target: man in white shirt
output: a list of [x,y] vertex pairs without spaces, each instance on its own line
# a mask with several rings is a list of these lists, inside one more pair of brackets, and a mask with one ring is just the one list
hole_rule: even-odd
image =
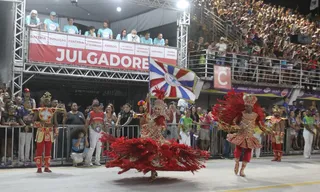
[[133,29],[130,34],[127,35],[127,41],[130,42],[140,43],[140,38],[137,34],[137,31],[134,29]]
[[225,40],[222,36],[220,39],[220,42],[216,44],[216,47],[218,51],[217,59],[216,63],[220,65],[224,65],[226,55],[227,45],[225,42]]
[[188,102],[187,101],[183,99],[179,99],[178,102],[177,107],[178,105],[178,108],[181,113],[181,114],[185,114],[185,112],[188,107]]

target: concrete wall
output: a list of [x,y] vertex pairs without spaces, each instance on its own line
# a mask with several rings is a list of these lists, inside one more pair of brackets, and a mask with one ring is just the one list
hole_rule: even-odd
[[14,38],[13,34],[14,28],[14,18],[13,7],[13,3],[0,1],[0,11],[1,15],[0,20],[0,69],[0,82],[3,83],[8,83],[10,80],[12,76],[12,71],[13,43]]

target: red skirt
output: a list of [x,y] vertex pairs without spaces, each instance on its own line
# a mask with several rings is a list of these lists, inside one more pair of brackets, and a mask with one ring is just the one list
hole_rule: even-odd
[[179,144],[175,142],[169,142],[165,144],[160,144],[156,141],[150,138],[146,139],[138,138],[131,139],[121,138],[115,138],[105,133],[102,138],[102,142],[111,142],[110,150],[103,153],[112,159],[106,163],[106,168],[118,167],[122,169],[119,174],[123,173],[131,169],[135,169],[145,174],[151,171],[189,171],[193,172],[205,167],[204,162],[209,157],[209,153],[206,151],[196,150],[190,147],[183,144]]

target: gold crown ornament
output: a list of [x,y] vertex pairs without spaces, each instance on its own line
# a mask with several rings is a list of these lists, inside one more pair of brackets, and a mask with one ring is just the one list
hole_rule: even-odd
[[245,94],[243,97],[244,103],[244,105],[247,105],[254,106],[257,101],[257,97],[253,95],[249,94]]
[[51,100],[52,97],[50,92],[45,92],[41,98],[41,100]]
[[281,111],[281,110],[278,105],[276,105],[272,108],[272,112],[275,113],[280,113]]

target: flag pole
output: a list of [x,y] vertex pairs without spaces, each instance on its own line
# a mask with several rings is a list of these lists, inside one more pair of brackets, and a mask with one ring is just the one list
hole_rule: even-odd
[[150,71],[151,60],[150,53],[149,54],[148,60],[149,64],[149,75],[148,90],[147,101],[145,102],[149,103],[147,105],[148,108],[148,112],[151,116],[152,111],[151,110],[151,98],[150,83],[150,74],[151,76]]

